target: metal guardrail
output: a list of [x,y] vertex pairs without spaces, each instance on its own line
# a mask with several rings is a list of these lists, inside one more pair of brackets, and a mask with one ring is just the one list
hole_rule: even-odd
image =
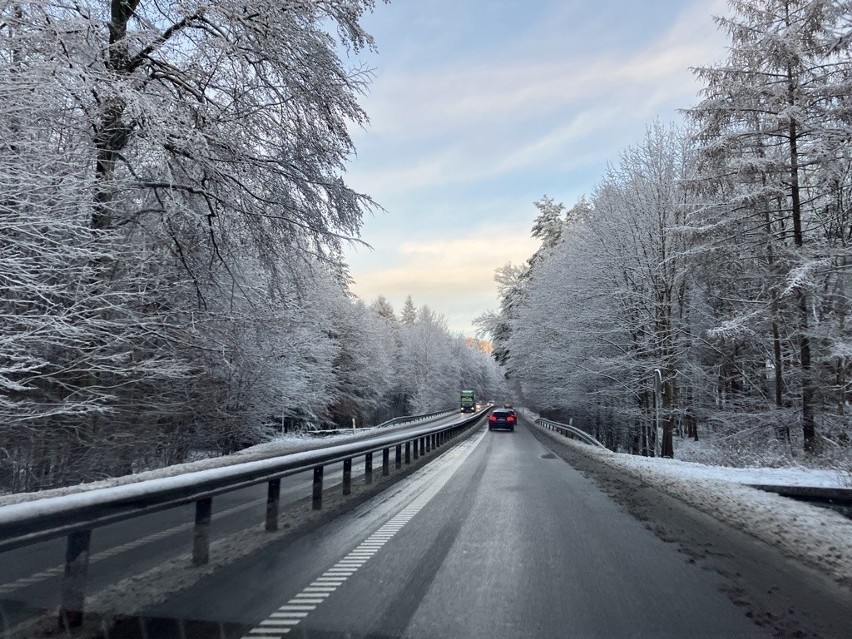
[[852,506],[852,488],[830,487],[792,486],[759,484],[751,484],[752,487],[768,492],[772,492],[784,497],[788,497],[804,501],[809,501],[833,505]]
[[192,502],[196,504],[192,560],[194,565],[207,564],[209,557],[209,532],[212,516],[212,500],[214,496],[262,483],[268,482],[265,530],[277,530],[281,478],[313,469],[312,509],[322,509],[323,476],[326,465],[343,461],[342,494],[351,494],[353,458],[365,456],[364,480],[368,485],[373,479],[373,454],[382,451],[382,475],[390,475],[390,449],[395,448],[394,463],[396,469],[443,445],[462,431],[478,422],[488,409],[449,424],[435,425],[332,446],[218,468],[192,472],[172,477],[147,480],[125,485],[47,498],[0,507],[0,552],[67,535],[66,565],[62,584],[59,623],[64,629],[82,625],[90,542],[93,529]]
[[[458,412],[454,409],[446,409],[425,414],[396,417],[381,423],[374,426],[364,427],[354,430],[364,432],[371,430],[420,421],[443,415]],[[308,435],[317,436],[321,436],[348,433],[353,433],[353,428],[337,428],[335,429],[319,429],[307,432]]]
[[572,437],[577,439],[584,443],[603,448],[607,448],[592,436],[585,432],[571,425],[562,424],[541,418],[537,418],[535,423],[547,429],[556,431],[568,437]]

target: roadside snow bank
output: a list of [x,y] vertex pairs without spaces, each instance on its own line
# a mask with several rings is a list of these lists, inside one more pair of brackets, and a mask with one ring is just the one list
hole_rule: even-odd
[[788,486],[802,486],[836,488],[846,487],[840,473],[833,470],[822,470],[802,468],[739,468],[709,465],[672,459],[652,458],[622,455],[619,456],[627,457],[635,468],[654,469],[660,472],[676,475],[688,480],[712,480],[732,482],[742,484],[764,484]]
[[838,486],[836,472],[831,484],[831,472],[796,469],[740,469],[706,466],[673,460],[640,457],[616,453],[575,442],[542,429],[546,433],[582,453],[631,475],[656,489],[666,493],[779,549],[786,554],[825,572],[847,587],[852,587],[852,521],[833,511],[749,487],[745,483],[783,483],[794,485]]

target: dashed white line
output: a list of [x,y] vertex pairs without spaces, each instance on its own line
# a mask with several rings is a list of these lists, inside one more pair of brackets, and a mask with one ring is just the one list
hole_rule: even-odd
[[[310,611],[293,611],[294,604],[310,601],[318,606],[350,577],[404,527],[434,496],[448,481],[453,472],[445,472],[411,503],[337,563],[301,591],[246,634],[242,639],[279,639],[313,611],[317,606],[312,607]],[[452,459],[454,452],[456,468],[475,448],[485,435],[484,431],[480,436],[466,442],[468,446],[463,444],[446,453],[446,457]]]

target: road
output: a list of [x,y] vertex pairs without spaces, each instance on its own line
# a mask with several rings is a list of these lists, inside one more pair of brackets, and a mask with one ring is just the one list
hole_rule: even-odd
[[[97,592],[127,577],[160,566],[192,547],[194,504],[182,506],[100,528],[93,532],[87,592]],[[64,568],[65,538],[35,544],[0,554],[0,629],[13,626],[59,606],[60,580]],[[214,499],[213,524],[211,528],[211,540],[218,540],[250,527],[262,527],[266,506],[266,484],[251,487],[218,496]],[[280,502],[282,508],[310,495],[312,479],[309,472],[282,478]],[[342,463],[326,466],[325,488],[333,487],[341,483]],[[396,431],[421,428],[426,424],[450,423],[458,417],[451,415],[396,427]],[[353,462],[353,480],[363,476],[364,460],[362,456]],[[385,435],[388,431],[381,428],[374,435]]]
[[[702,569],[691,557],[660,538],[534,436],[529,425],[520,425],[515,433],[481,431],[407,479],[352,512],[290,542],[244,558],[113,630],[108,639],[147,637],[363,638],[506,637],[762,637],[788,635],[784,627],[756,626],[754,613],[739,600],[749,593],[733,593],[723,571]],[[840,610],[831,629],[847,628]],[[788,625],[789,636],[811,636]],[[760,561],[784,563],[783,558],[773,555]]]
[[[443,452],[429,464],[345,514],[256,553],[241,558],[105,633],[105,639],[234,638],[406,638],[719,637],[849,637],[852,602],[847,592],[741,532],[728,529],[676,500],[667,501],[646,486],[624,486],[563,451],[523,421],[514,433],[481,431]],[[626,502],[619,490],[651,497],[647,511]],[[705,560],[683,548],[686,543],[701,547]]]

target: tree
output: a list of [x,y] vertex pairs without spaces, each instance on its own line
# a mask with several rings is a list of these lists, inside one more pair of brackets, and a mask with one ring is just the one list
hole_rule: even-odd
[[[373,0],[235,3],[230,0],[210,0],[193,4],[122,0],[106,5],[86,0],[82,3],[22,2],[0,6],[0,184],[1,285],[10,292],[0,304],[4,348],[0,357],[1,479],[16,489],[79,481],[96,473],[127,472],[127,455],[158,458],[166,442],[190,440],[200,447],[257,435],[272,415],[315,415],[321,411],[311,393],[303,393],[299,407],[270,381],[294,384],[313,381],[320,392],[330,380],[316,376],[317,368],[340,345],[315,329],[322,317],[298,313],[316,307],[308,292],[314,280],[332,278],[333,298],[344,295],[346,273],[339,254],[344,242],[357,240],[362,217],[373,201],[345,185],[342,174],[353,147],[347,126],[367,122],[358,100],[370,76],[364,67],[348,68],[339,54],[373,45],[359,21],[374,5]],[[236,437],[228,434],[246,416],[251,417]]]
[[702,223],[718,238],[744,232],[762,235],[764,258],[774,281],[768,298],[773,318],[775,396],[777,405],[783,391],[781,346],[782,314],[785,306],[795,307],[797,316],[798,371],[802,428],[805,451],[814,450],[816,436],[814,350],[811,311],[819,281],[844,268],[845,257],[828,257],[821,251],[819,234],[824,199],[819,192],[819,174],[846,155],[849,84],[852,63],[849,56],[850,41],[843,34],[844,19],[848,17],[847,3],[830,0],[764,0],[760,2],[732,1],[733,18],[716,18],[719,25],[731,36],[731,47],[727,61],[721,65],[696,69],[695,74],[706,83],[703,102],[687,112],[700,127],[697,137],[703,145],[705,180],[713,185],[709,191],[719,195],[715,207],[708,207]]
[[417,318],[417,311],[410,294],[408,295],[405,302],[401,313],[400,320],[403,325],[410,326],[414,324]]
[[539,200],[534,203],[539,212],[538,216],[534,221],[531,234],[534,238],[541,240],[543,249],[550,249],[558,243],[562,235],[564,224],[565,206],[561,202],[557,202],[545,195]]
[[[541,255],[529,272],[524,298],[513,321],[509,346],[514,356],[512,365],[522,383],[524,396],[541,410],[577,416],[613,446],[621,444],[647,454],[655,453],[655,443],[663,455],[673,456],[672,433],[681,416],[678,389],[689,378],[683,374],[689,339],[685,339],[688,283],[684,268],[684,242],[671,230],[682,225],[690,206],[680,185],[690,170],[688,142],[680,132],[657,125],[650,127],[642,144],[626,150],[596,188],[592,206],[581,200],[561,233],[561,240]],[[659,437],[653,430],[652,375],[655,369],[663,370],[668,400],[663,410],[663,431]],[[634,425],[628,434],[619,430],[610,414]]]

